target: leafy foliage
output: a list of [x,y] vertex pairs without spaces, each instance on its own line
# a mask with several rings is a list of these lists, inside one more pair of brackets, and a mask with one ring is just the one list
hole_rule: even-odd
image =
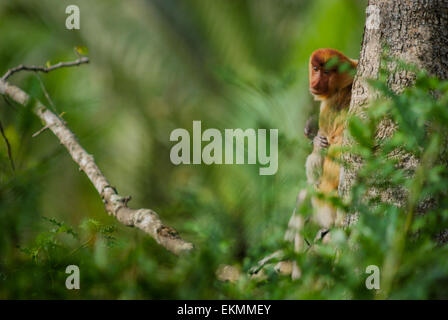
[[[378,79],[370,83],[377,90],[379,97],[366,111],[363,119],[355,116],[349,119],[349,133],[356,143],[354,147],[346,151],[362,159],[363,165],[360,170],[350,196],[346,203],[333,202],[339,209],[358,216],[357,222],[344,229],[335,229],[331,231],[332,240],[330,244],[315,243],[308,252],[299,254],[296,258],[303,272],[302,278],[296,284],[300,289],[295,289],[294,297],[309,298],[345,298],[440,299],[448,297],[448,292],[443,284],[448,280],[448,249],[445,244],[448,225],[447,196],[448,172],[446,164],[448,81],[442,81],[412,66],[386,57]],[[415,76],[415,85],[398,94],[389,89],[388,79],[397,72],[412,72]],[[381,272],[381,289],[368,291],[363,283],[368,275],[364,272],[369,265],[377,265]],[[386,121],[397,126],[392,135],[378,139],[377,130]],[[405,198],[397,204],[393,195],[386,199],[379,196],[404,190]],[[306,215],[312,208],[306,204],[300,211]],[[406,165],[406,159],[415,159],[417,165]]]
[[[29,110],[0,101],[0,116],[12,148],[17,171],[12,173],[4,144],[0,144],[0,298],[145,298],[149,299],[300,298],[446,298],[447,258],[445,246],[438,246],[435,236],[447,227],[446,188],[446,164],[438,162],[437,155],[443,151],[447,122],[447,83],[417,72],[416,85],[397,96],[387,88],[387,72],[373,84],[383,95],[369,111],[368,120],[354,119],[350,122],[350,133],[358,143],[353,152],[363,157],[364,165],[349,203],[330,198],[342,210],[359,213],[359,222],[346,229],[332,231],[333,244],[318,243],[305,254],[295,255],[282,238],[298,191],[305,186],[304,161],[312,146],[302,139],[303,125],[309,114],[318,112],[307,89],[307,59],[313,50],[320,47],[335,47],[355,59],[359,51],[366,1],[351,0],[281,1],[216,1],[210,6],[208,0],[191,1],[187,7],[183,1],[100,1],[74,0],[82,9],[82,24],[80,33],[65,30],[65,2],[53,0],[32,1],[16,0],[0,2],[0,30],[4,30],[0,44],[0,65],[3,71],[20,64],[45,64],[74,59],[73,47],[79,45],[78,54],[84,54],[89,47],[90,65],[40,76],[58,112],[65,112],[64,118],[113,184],[124,194],[133,194],[132,206],[154,208],[168,224],[176,227],[185,238],[195,243],[198,249],[188,257],[175,258],[138,230],[130,230],[106,215],[101,201],[83,174],[78,172],[66,153],[47,132],[31,138],[42,126]],[[200,119],[209,128],[279,128],[279,172],[273,177],[260,177],[256,166],[173,166],[169,160],[169,133],[176,128],[191,128],[192,121]],[[297,282],[278,275],[271,268],[266,270],[267,279],[258,282],[245,277],[236,283],[221,283],[215,277],[220,264],[234,264],[246,273],[261,257],[283,247],[301,265],[302,277]],[[410,193],[401,209],[365,195],[369,189],[395,187],[408,187]],[[20,73],[10,79],[40,101],[47,101],[40,82],[33,74]],[[416,169],[397,168],[395,159],[388,156],[397,146],[423,160]],[[376,125],[386,116],[398,123],[398,130],[378,147],[375,139]],[[382,273],[381,290],[377,293],[365,288],[365,267],[378,264]],[[71,264],[79,265],[81,273],[81,290],[68,291],[65,287],[65,267]],[[423,215],[418,212],[419,204],[430,196],[438,204]],[[312,240],[319,227],[310,225],[303,232]],[[305,216],[312,213],[306,202],[300,210]]]

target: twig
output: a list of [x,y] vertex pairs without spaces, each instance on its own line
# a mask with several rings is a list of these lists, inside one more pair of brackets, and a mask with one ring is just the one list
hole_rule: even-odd
[[6,81],[9,77],[18,72],[24,70],[28,71],[41,72],[47,73],[54,70],[64,67],[80,66],[78,65],[89,63],[89,58],[87,57],[81,56],[80,58],[74,61],[68,62],[60,62],[56,64],[49,67],[35,66],[26,66],[22,64],[16,67],[10,69],[5,73],[1,79],[1,80]]
[[[46,124],[44,127],[43,127],[32,135],[33,138],[37,137],[39,135],[44,131],[49,128]],[[59,116],[59,117],[63,122],[65,125],[66,123],[62,118],[65,113],[66,112],[62,112]]]
[[37,137],[37,136],[47,129],[48,129],[48,126],[45,126],[43,127],[32,135],[33,138]]
[[36,74],[36,78],[38,79],[41,86],[41,88],[48,102],[52,108],[53,111],[58,112],[55,105],[52,100],[48,92],[47,91],[45,86],[41,78],[37,72]]
[[[157,213],[149,209],[132,209],[127,207],[127,198],[119,195],[115,188],[111,187],[107,179],[96,164],[92,155],[88,154],[84,148],[79,143],[75,135],[70,130],[62,119],[46,107],[38,100],[31,100],[29,95],[19,88],[8,83],[0,79],[0,94],[8,97],[19,104],[25,106],[32,101],[33,104],[32,110],[55,135],[67,150],[72,158],[84,172],[92,183],[102,198],[107,212],[126,226],[137,227],[153,237],[157,242],[168,250],[176,254],[179,254],[191,251],[194,246],[190,243],[185,241],[181,238],[176,230],[163,224]],[[65,63],[69,66],[76,65],[75,63]]]
[[265,267],[265,265],[270,264],[274,262],[276,262],[283,258],[285,254],[282,250],[278,250],[271,254],[270,254],[259,261],[258,261],[256,265],[250,268],[249,273],[250,275],[258,273],[259,271]]
[[15,106],[10,102],[6,96],[3,96],[4,102],[9,106],[13,108],[16,108],[16,106]]
[[94,238],[94,236],[91,236],[90,238],[78,247],[71,251],[68,255],[69,256],[73,255],[75,253],[81,249],[87,246]]
[[5,142],[7,149],[8,156],[12,170],[14,173],[15,171],[15,167],[12,155],[12,151],[11,146],[8,139],[7,138],[5,134],[3,126],[0,120],[0,131],[3,138]]

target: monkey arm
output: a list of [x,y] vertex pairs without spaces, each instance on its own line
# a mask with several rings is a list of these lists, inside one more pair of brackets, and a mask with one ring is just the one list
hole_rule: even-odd
[[318,132],[318,120],[316,116],[312,116],[305,122],[304,133],[305,137],[311,140],[313,140],[317,134]]
[[306,174],[308,183],[312,185],[317,186],[319,183],[320,177],[322,176],[323,158],[321,154],[316,152],[312,152],[307,158],[305,166],[306,168]]
[[313,151],[307,158],[305,166],[306,170],[307,179],[308,183],[316,186],[318,185],[323,172],[323,169],[325,154],[323,150],[327,149],[329,145],[327,138],[323,136],[318,133],[313,140],[313,144],[314,146]]

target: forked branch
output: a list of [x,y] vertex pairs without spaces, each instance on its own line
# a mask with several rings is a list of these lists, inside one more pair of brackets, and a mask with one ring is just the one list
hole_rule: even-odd
[[16,86],[12,85],[5,81],[13,74],[19,71],[24,70],[47,72],[63,67],[76,66],[89,61],[87,57],[81,57],[77,60],[72,62],[59,63],[49,68],[19,66],[8,71],[0,80],[0,94],[9,98],[22,106],[26,106],[32,104],[32,110],[41,120],[46,128],[50,129],[67,150],[74,161],[78,164],[80,169],[84,172],[92,183],[104,202],[106,211],[120,222],[127,226],[139,228],[151,236],[161,245],[173,253],[178,254],[191,251],[194,246],[190,243],[185,241],[181,238],[176,230],[163,224],[157,213],[149,209],[132,209],[127,206],[129,197],[120,196],[115,188],[111,186],[108,181],[95,162],[93,156],[87,153],[85,149],[81,146],[73,132],[67,127],[64,120],[43,105],[40,101],[33,99],[26,93]]
[[88,57],[80,56],[77,60],[69,62],[60,62],[54,65],[48,67],[38,66],[28,66],[22,65],[22,64],[16,67],[10,69],[2,76],[1,80],[5,81],[14,74],[20,71],[30,71],[47,73],[60,68],[66,67],[79,66],[79,65],[89,63],[89,59]]

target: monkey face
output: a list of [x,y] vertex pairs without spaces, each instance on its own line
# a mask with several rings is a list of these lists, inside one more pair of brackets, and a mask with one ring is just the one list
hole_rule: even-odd
[[311,64],[310,67],[310,91],[313,95],[318,96],[322,96],[324,97],[328,95],[330,90],[330,85],[329,87],[331,77],[330,75],[331,71],[325,69],[319,65],[315,65]]
[[[314,95],[317,100],[323,100],[331,98],[339,89],[344,88],[352,84],[354,78],[347,72],[340,73],[338,70],[342,63],[348,63],[352,68],[356,67],[356,62],[348,58],[338,51],[333,49],[318,49],[311,55],[309,65],[309,84],[310,92]],[[336,63],[331,66],[326,66],[331,59],[335,59]]]

